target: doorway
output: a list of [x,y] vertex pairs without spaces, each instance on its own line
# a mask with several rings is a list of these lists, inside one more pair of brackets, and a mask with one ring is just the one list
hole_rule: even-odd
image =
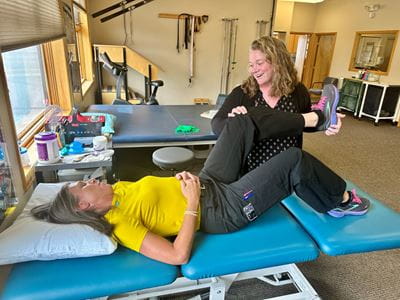
[[306,32],[290,32],[287,48],[294,63],[297,71],[298,80],[301,81],[307,52],[308,47],[310,39],[312,33]]
[[284,31],[273,31],[272,33],[272,37],[273,37],[282,41],[286,43],[286,32]]
[[314,88],[322,87],[322,85],[316,85],[322,82],[329,74],[333,55],[336,38],[336,33],[315,33],[311,35],[308,47],[302,76],[301,80],[306,87],[309,88],[313,87]]

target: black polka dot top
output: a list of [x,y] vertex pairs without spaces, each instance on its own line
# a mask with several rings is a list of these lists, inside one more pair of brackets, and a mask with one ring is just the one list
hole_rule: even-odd
[[[277,138],[265,139],[255,143],[253,148],[247,157],[245,168],[246,173],[256,168],[270,159],[276,155],[282,152],[291,147],[301,147],[302,140],[300,135],[298,136],[290,136],[281,138]],[[288,112],[293,112],[300,113],[296,107],[293,102],[293,99],[291,95],[287,96],[284,96],[280,98],[277,104],[274,108],[276,110]],[[264,99],[260,91],[255,98],[255,106],[263,105],[268,106],[267,102]]]

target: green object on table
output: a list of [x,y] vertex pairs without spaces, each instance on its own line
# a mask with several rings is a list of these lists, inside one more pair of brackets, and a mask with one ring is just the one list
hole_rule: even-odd
[[183,125],[178,125],[175,130],[175,133],[179,134],[196,133],[200,131],[200,129],[192,125],[185,125],[181,124]]

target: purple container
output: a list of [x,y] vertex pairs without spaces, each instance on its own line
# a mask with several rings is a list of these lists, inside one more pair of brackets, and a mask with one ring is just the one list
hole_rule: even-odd
[[34,139],[37,145],[38,161],[41,163],[54,163],[58,161],[59,161],[59,149],[57,139],[57,135],[53,132],[42,132],[37,134],[36,134]]

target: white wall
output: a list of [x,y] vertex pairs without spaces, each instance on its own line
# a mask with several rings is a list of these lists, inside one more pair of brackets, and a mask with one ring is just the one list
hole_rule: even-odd
[[[127,45],[144,56],[162,69],[159,75],[159,79],[163,80],[165,85],[159,89],[157,98],[161,104],[193,104],[193,98],[200,97],[209,98],[214,102],[219,92],[223,33],[223,26],[221,18],[239,18],[238,26],[237,59],[238,63],[232,75],[232,81],[231,88],[240,83],[247,77],[248,47],[256,35],[256,20],[270,20],[272,9],[272,0],[250,0],[246,1],[238,0],[199,0],[195,1],[179,0],[156,0],[137,9],[132,12],[133,29],[133,43],[130,42],[129,30],[130,26],[129,13],[126,14],[126,22],[128,33],[128,41]],[[188,49],[179,54],[176,52],[177,19],[170,19],[158,18],[158,13],[170,13],[174,14],[187,13],[197,15],[210,15],[207,23],[201,25],[201,30],[196,36],[195,41],[196,45],[195,76],[191,87],[188,87],[189,61],[189,54]],[[95,19],[89,18],[92,42],[100,44],[123,44],[125,39],[123,15],[104,23],[100,23],[100,17]],[[128,76],[129,86],[143,94],[144,90],[144,78],[131,70]],[[98,0],[96,1],[88,1],[89,14],[115,4],[115,0]]]

